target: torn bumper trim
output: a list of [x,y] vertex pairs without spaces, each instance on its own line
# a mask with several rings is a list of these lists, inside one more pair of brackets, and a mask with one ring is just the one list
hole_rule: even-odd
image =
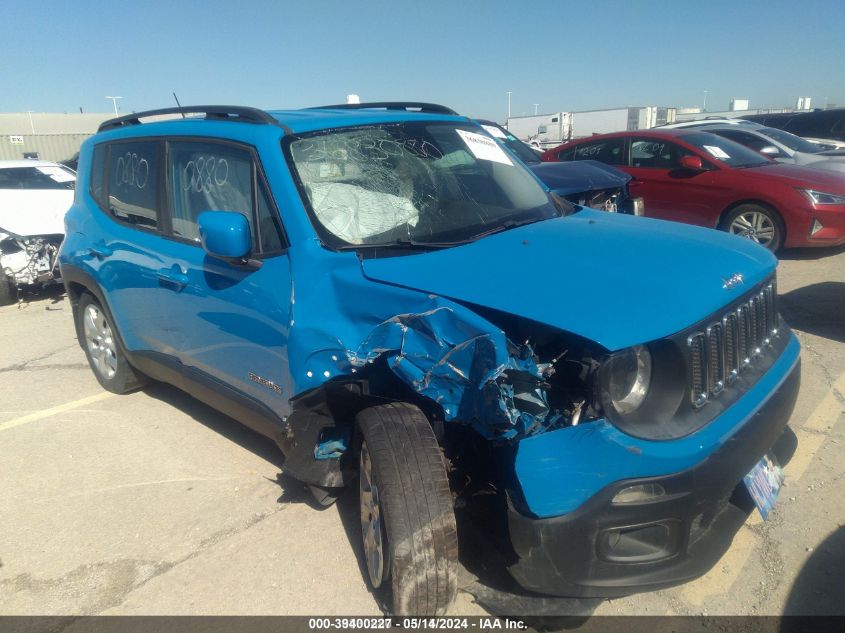
[[[728,442],[695,467],[672,475],[619,481],[605,488],[574,512],[559,517],[536,519],[525,516],[510,508],[508,520],[511,542],[519,560],[508,569],[516,581],[527,590],[545,594],[573,597],[616,597],[678,584],[706,573],[730,546],[734,535],[747,518],[750,505],[738,502],[744,492],[740,480],[767,451],[772,449],[783,464],[788,460],[784,430],[795,403],[800,383],[800,366],[797,362],[775,393]],[[662,500],[636,504],[613,505],[612,500],[619,491],[630,485],[659,483],[667,491]]]

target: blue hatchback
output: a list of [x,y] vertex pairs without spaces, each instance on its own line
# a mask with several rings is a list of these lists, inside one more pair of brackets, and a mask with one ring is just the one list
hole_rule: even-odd
[[799,343],[777,314],[776,258],[752,242],[713,230],[581,208],[549,194],[526,167],[475,123],[439,105],[381,103],[274,112],[238,107],[191,107],[134,114],[106,122],[81,148],[75,201],[67,216],[60,268],[74,311],[78,339],[101,386],[118,394],[141,387],[150,379],[171,383],[276,441],[285,455],[284,471],[308,485],[319,503],[330,504],[346,485],[358,488],[363,546],[370,584],[391,594],[393,613],[442,614],[455,597],[459,547],[455,515],[482,502],[495,513],[483,530],[503,552],[506,569],[526,591],[559,596],[613,597],[676,584],[701,575],[717,562],[756,503],[769,508],[777,491],[777,462],[799,385]]

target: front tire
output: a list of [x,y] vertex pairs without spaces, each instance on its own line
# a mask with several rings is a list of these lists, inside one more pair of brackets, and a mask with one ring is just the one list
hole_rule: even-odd
[[783,222],[779,214],[772,209],[761,204],[752,203],[740,204],[730,211],[723,220],[721,228],[732,234],[750,239],[774,252],[780,249],[783,243],[785,232]]
[[141,388],[148,380],[129,364],[111,320],[99,302],[92,295],[82,294],[77,307],[78,335],[93,373],[103,388],[117,394],[122,394]]
[[415,406],[404,403],[394,403],[363,410],[356,418],[363,439],[360,452],[359,489],[364,550],[370,582],[375,589],[389,585],[392,596],[392,613],[399,615],[443,615],[454,600],[457,590],[457,534],[452,500],[444,460],[433,431],[425,415]]

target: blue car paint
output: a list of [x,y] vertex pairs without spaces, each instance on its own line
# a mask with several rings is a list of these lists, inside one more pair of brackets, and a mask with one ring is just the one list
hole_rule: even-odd
[[666,475],[691,468],[725,444],[780,386],[798,361],[800,349],[796,337],[791,333],[787,347],[768,372],[725,412],[691,435],[670,441],[651,441],[630,437],[603,419],[586,424],[559,429],[521,440],[517,445],[516,472],[529,510],[540,518],[562,515],[572,511],[608,484],[630,478]]
[[[548,220],[506,231],[460,247],[401,258],[364,260],[363,269],[368,279],[409,287],[468,303],[485,306],[547,324],[594,341],[612,351],[654,340],[679,332],[712,313],[773,273],[778,261],[771,253],[748,240],[720,232],[675,223],[584,209],[571,216]],[[495,274],[481,275],[472,263],[495,262]],[[737,273],[742,275],[745,283],[726,290],[723,281]],[[603,286],[597,290],[595,267],[601,265]],[[585,299],[600,296],[595,308],[584,308]]]
[[[170,297],[183,297],[182,308],[170,310],[156,274],[164,268],[160,238],[117,224],[103,215],[86,213],[96,204],[84,188],[67,217],[68,234],[60,258],[84,269],[100,282],[110,302],[130,301],[134,309],[114,311],[129,350],[145,350],[155,343],[145,336],[151,325],[172,335],[157,349],[233,384],[285,416],[292,410],[289,400],[339,376],[350,376],[384,353],[395,372],[419,392],[442,404],[451,420],[478,406],[478,397],[507,367],[539,376],[540,368],[524,359],[525,350],[507,343],[504,333],[463,304],[487,306],[550,325],[595,341],[611,351],[676,333],[738,297],[743,288],[723,289],[721,281],[739,272],[749,287],[771,274],[777,261],[767,251],[739,238],[684,225],[589,211],[508,231],[461,247],[410,256],[360,261],[353,252],[333,253],[320,244],[279,147],[285,130],[242,123],[191,120],[148,124],[107,132],[85,142],[81,152],[79,182],[87,183],[93,142],[161,135],[226,138],[253,146],[259,153],[271,192],[279,204],[290,247],[285,254],[267,259],[259,271],[236,271],[191,245],[178,243],[167,256],[189,280]],[[506,389],[495,387],[493,403],[510,427],[477,426],[484,435],[501,439],[534,434],[519,443],[517,470],[531,511],[543,516],[566,512],[607,482],[624,476],[691,467],[747,417],[738,406],[696,435],[703,439],[697,452],[681,440],[659,444],[634,440],[603,421],[538,434],[545,420],[526,420],[513,406]],[[273,113],[293,133],[402,120],[468,121],[464,118],[435,115],[324,110]],[[104,243],[125,261],[102,262],[82,247],[74,251],[75,244]],[[777,377],[771,371],[742,401],[758,404]],[[245,379],[247,366],[283,388],[277,395]],[[467,380],[478,357],[490,365],[475,380]],[[343,447],[331,441],[320,455],[332,456]],[[193,331],[182,329],[176,320],[189,317]],[[644,452],[635,457],[624,448],[637,445]],[[496,274],[478,275],[476,265]],[[645,456],[652,454],[659,460],[651,466]]]

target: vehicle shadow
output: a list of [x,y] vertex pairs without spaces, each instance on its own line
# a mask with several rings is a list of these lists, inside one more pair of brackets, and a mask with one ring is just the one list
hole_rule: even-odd
[[144,393],[175,408],[189,416],[209,429],[279,468],[276,478],[272,480],[281,490],[281,494],[277,500],[279,504],[294,503],[305,503],[316,509],[323,509],[316,502],[304,484],[284,474],[284,455],[274,441],[252,430],[234,419],[229,417],[190,395],[173,386],[158,382],[152,382],[143,389]]
[[[842,599],[842,589],[845,585],[845,527],[840,527],[825,539],[813,552],[800,571],[791,588],[784,610],[785,616],[845,616],[845,603]],[[806,622],[801,620],[793,621],[786,617],[780,631],[791,631],[805,630]]]
[[44,304],[45,310],[55,310],[54,306],[63,302],[65,298],[65,287],[59,283],[35,290],[18,290],[17,303],[18,307],[26,307]]
[[782,250],[778,254],[778,259],[783,260],[817,260],[835,256],[845,252],[845,245],[834,247],[810,248],[791,248]]
[[[489,513],[494,509],[482,503],[456,509],[456,518],[458,525],[460,559],[459,570],[459,589],[471,594],[479,605],[493,615],[521,616],[534,628],[541,630],[558,630],[576,628],[585,622],[602,600],[567,599],[526,594],[507,573],[507,557],[497,553],[501,549],[491,541],[487,530]],[[280,470],[273,482],[282,490],[277,503],[303,503],[320,512],[328,509],[315,501],[306,485],[284,474],[284,456],[274,441],[261,435],[177,388],[163,383],[153,382],[143,389],[144,393],[181,411],[209,429],[274,465]],[[335,506],[346,536],[355,555],[361,576],[366,582],[368,575],[362,542],[357,486],[354,482],[338,496]],[[387,614],[389,607],[389,586],[370,590],[379,607]]]
[[845,282],[826,281],[813,284],[796,289],[779,296],[779,310],[790,326],[805,332],[840,342],[845,342],[845,293]]
[[284,457],[277,445],[272,440],[261,435],[190,395],[173,386],[159,382],[152,382],[142,389],[146,395],[165,403],[184,413],[211,430],[269,462],[277,466],[281,469],[284,462]]

